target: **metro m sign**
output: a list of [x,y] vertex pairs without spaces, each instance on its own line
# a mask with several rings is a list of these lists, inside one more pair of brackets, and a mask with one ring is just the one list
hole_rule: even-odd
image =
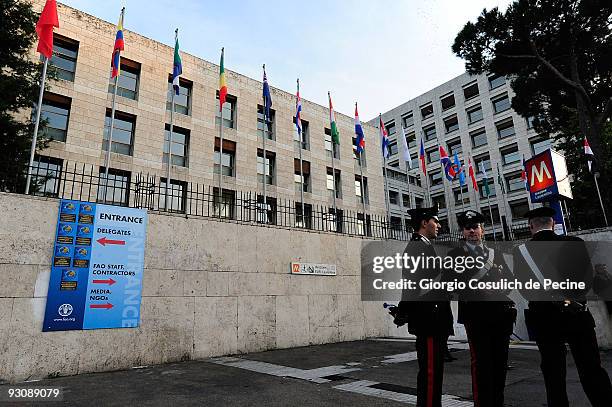
[[[559,195],[571,198],[571,189],[564,157],[555,151],[548,149],[526,161],[525,168],[532,202],[541,202],[559,199]],[[558,175],[564,179],[557,179]]]

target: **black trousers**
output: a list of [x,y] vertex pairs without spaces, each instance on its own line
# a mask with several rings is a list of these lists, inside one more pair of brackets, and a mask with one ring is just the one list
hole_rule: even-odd
[[[472,387],[474,403],[474,407],[504,407],[504,392],[507,368],[509,341],[508,327],[486,327],[470,323],[464,323],[469,343],[471,360]],[[512,331],[512,322],[509,322],[509,330]]]
[[416,342],[416,347],[419,370],[417,377],[417,407],[441,407],[442,385],[443,380],[444,354],[447,344],[448,335],[437,335],[431,336],[421,335],[417,335]]
[[594,329],[590,328],[555,336],[547,336],[543,338],[538,338],[537,344],[541,354],[541,369],[544,377],[547,395],[548,407],[569,407],[566,389],[566,350],[565,343],[568,343],[577,368],[580,380],[586,395],[593,407],[609,407],[612,402],[612,386],[607,372],[601,365],[600,356]]

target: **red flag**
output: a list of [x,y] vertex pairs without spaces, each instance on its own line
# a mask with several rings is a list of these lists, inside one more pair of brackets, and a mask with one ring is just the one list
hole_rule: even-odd
[[473,167],[471,161],[471,159],[469,159],[469,163],[468,174],[472,182],[472,183],[474,190],[478,192],[479,190],[475,175]]
[[56,0],[47,0],[41,14],[38,22],[36,25],[36,29],[39,39],[37,50],[39,52],[47,58],[50,59],[53,52],[53,31],[54,27],[59,27],[59,25]]

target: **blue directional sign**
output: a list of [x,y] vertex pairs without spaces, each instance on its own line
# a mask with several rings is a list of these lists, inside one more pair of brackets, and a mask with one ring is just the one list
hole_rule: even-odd
[[146,210],[128,208],[68,200],[61,200],[60,205],[43,331],[55,331],[89,329],[135,327],[139,325],[147,218]]

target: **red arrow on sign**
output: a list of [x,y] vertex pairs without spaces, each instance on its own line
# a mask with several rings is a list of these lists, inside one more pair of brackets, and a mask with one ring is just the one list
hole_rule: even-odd
[[95,284],[107,284],[111,286],[117,282],[111,278],[107,279],[109,280],[98,280],[94,279],[92,282]]
[[113,305],[109,303],[105,304],[90,304],[90,308],[97,309],[109,309],[113,308]]
[[112,240],[105,238],[107,237],[103,237],[101,238],[96,241],[104,246],[108,244],[113,245],[125,245],[125,241],[121,240]]

